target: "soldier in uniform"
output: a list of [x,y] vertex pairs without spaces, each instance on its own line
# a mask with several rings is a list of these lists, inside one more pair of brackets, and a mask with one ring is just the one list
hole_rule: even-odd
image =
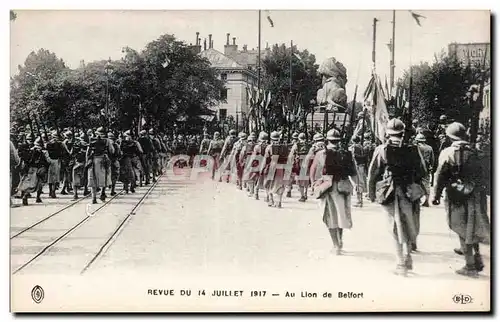
[[[271,178],[269,177],[271,168],[271,163],[273,161],[273,156],[277,156],[277,164],[281,166],[288,163],[289,150],[288,145],[280,143],[280,136],[278,132],[273,132],[271,135],[271,144],[267,146],[264,154],[264,158],[266,161],[266,189],[269,197],[268,206],[280,208],[282,207],[282,198],[287,182],[285,176],[285,169],[276,167],[274,174]],[[275,204],[275,196],[277,200]]]
[[29,194],[36,191],[36,202],[41,204],[42,200],[40,198],[43,186],[47,179],[47,172],[51,161],[47,151],[43,149],[41,138],[37,138],[34,143],[34,145],[30,150],[24,166],[23,173],[18,190],[20,191],[23,205],[28,205],[28,198]]
[[337,255],[341,255],[343,247],[343,229],[352,229],[351,206],[352,183],[356,178],[356,169],[351,152],[343,150],[341,146],[341,136],[338,130],[332,129],[327,132],[327,139],[328,143],[325,148],[317,152],[311,167],[310,176],[311,180],[317,191],[316,193],[321,201],[321,208],[323,212],[323,221],[328,229]]
[[413,270],[413,264],[410,252],[416,249],[416,242],[419,231],[420,199],[425,193],[421,185],[421,180],[426,174],[424,162],[416,146],[403,144],[403,137],[405,130],[405,124],[398,119],[392,119],[388,122],[386,132],[389,140],[376,148],[369,168],[368,179],[368,191],[370,200],[379,202],[390,219],[390,227],[395,245],[397,261],[395,274],[406,276],[408,270]]
[[149,137],[153,147],[152,151],[151,164],[152,164],[151,168],[153,176],[153,182],[157,180],[154,178],[159,176],[162,168],[160,162],[160,153],[162,149],[161,144],[155,133],[153,129],[149,129]]
[[[19,156],[18,152],[13,142],[11,140],[10,143],[10,191],[12,191],[13,179],[13,173],[15,173],[17,167],[21,164],[21,160]],[[12,207],[13,206],[11,197],[13,193],[10,193],[9,197],[10,201],[10,206]]]
[[61,161],[69,157],[69,152],[64,144],[59,140],[59,134],[54,130],[51,134],[51,138],[49,142],[46,143],[46,149],[48,153],[50,160],[50,164],[48,170],[48,176],[49,194],[50,198],[56,198],[56,193],[55,193],[57,185],[60,183],[61,165]]
[[240,151],[238,159],[239,167],[241,170],[241,180],[245,184],[249,198],[253,196],[255,187],[253,178],[250,177],[246,170],[251,164],[250,161],[253,154],[254,149],[255,145],[255,135],[252,133],[247,139],[246,144],[243,145]]
[[208,150],[210,146],[210,142],[209,135],[207,132],[204,132],[203,136],[203,140],[201,142],[199,152],[202,155],[206,155],[208,154]]
[[235,165],[237,178],[236,183],[237,189],[242,190],[242,186],[243,168],[240,162],[240,152],[245,149],[245,147],[247,143],[247,134],[243,132],[240,132],[238,136],[239,140],[234,144],[233,149],[231,153],[230,159],[235,162],[231,165],[231,170]]
[[104,202],[106,198],[105,189],[111,183],[107,180],[111,177],[108,173],[110,164],[109,156],[114,154],[114,148],[105,137],[104,129],[101,127],[96,130],[96,137],[92,139],[87,150],[86,158],[88,166],[88,183],[91,187],[93,201],[93,205],[97,203],[97,189],[101,188],[101,194],[100,199]]
[[[264,155],[266,148],[268,144],[268,134],[265,132],[261,132],[259,135],[258,142],[255,144],[254,149],[252,156],[252,161],[251,166],[256,168],[259,164],[259,171],[254,171],[251,173],[249,173],[249,179],[253,179],[253,185],[255,200],[259,200],[259,189],[265,189],[264,183],[266,176],[261,173],[264,168],[265,164],[262,158]],[[256,158],[260,158],[260,161],[254,159]],[[269,198],[267,194],[266,203]]]
[[140,145],[137,141],[133,140],[131,134],[129,130],[124,133],[124,139],[121,143],[121,147],[122,155],[120,162],[120,181],[123,183],[125,192],[129,194],[129,188],[131,193],[135,193],[135,188],[137,185],[137,181],[138,177],[136,172],[138,172],[136,168],[134,168],[134,164],[141,164],[136,160],[139,160],[142,150]]
[[120,160],[122,156],[122,152],[119,144],[115,142],[115,135],[111,132],[108,133],[108,138],[110,141],[110,143],[113,147],[114,153],[109,156],[110,157],[111,167],[111,196],[117,195],[116,194],[115,189],[117,180],[118,180],[120,173]]
[[199,143],[198,145],[197,137],[193,135],[191,135],[188,140],[187,155],[188,153],[189,159],[189,167],[192,167],[194,159],[198,151]]
[[[142,148],[143,152],[142,156],[141,161],[143,172],[142,174],[145,180],[145,186],[150,184],[152,168],[152,161],[154,152],[154,148],[152,143],[150,139],[147,135],[147,130],[141,130],[140,135],[138,141]],[[154,176],[153,179],[154,182]]]
[[[313,160],[314,160],[317,153],[325,148],[324,138],[322,134],[320,133],[316,133],[313,137],[313,144],[309,150],[307,159],[309,160],[309,169],[312,164]],[[314,179],[316,180],[311,180],[311,183],[321,178],[322,174],[323,173],[317,173],[317,178]],[[311,185],[311,195],[315,194],[314,193],[314,189],[315,189],[313,185]]]
[[85,187],[84,195],[86,195],[87,190],[87,186],[86,165],[86,155],[88,144],[85,140],[85,136],[82,135],[79,139],[79,141],[75,141],[72,148],[71,157],[72,176],[73,194],[73,200],[78,200],[78,189],[81,187]]
[[356,204],[353,205],[356,207],[363,207],[363,194],[366,190],[366,181],[367,165],[368,161],[365,152],[365,150],[361,144],[359,137],[355,136],[352,139],[353,144],[351,145],[350,150],[353,156],[356,167],[357,172],[356,193]]
[[[305,133],[300,133],[297,137],[298,141],[294,143],[290,151],[289,157],[293,162],[293,172],[296,179],[301,197],[298,201],[301,202],[305,202],[307,199],[307,191],[309,184],[309,161],[307,157],[309,153],[311,147],[306,140],[306,136]],[[301,178],[301,176],[307,176],[307,178]]]
[[449,228],[459,235],[462,252],[465,256],[465,266],[455,272],[460,275],[475,277],[484,267],[479,248],[479,243],[490,243],[490,225],[487,213],[487,201],[486,188],[488,184],[490,175],[484,165],[479,154],[467,140],[466,129],[462,124],[456,122],[449,125],[446,131],[447,136],[452,140],[452,144],[440,153],[436,174],[436,183],[434,187],[434,205],[439,205],[442,191],[446,189],[446,195],[444,200]]
[[74,142],[73,133],[69,130],[64,133],[66,138],[63,142],[66,147],[68,151],[67,157],[62,159],[61,167],[63,178],[63,187],[61,191],[61,195],[67,195],[72,189],[72,165],[70,161],[70,156],[72,153]]
[[220,138],[220,134],[219,132],[215,132],[213,136],[213,140],[210,141],[207,153],[209,155],[213,158],[214,162],[213,168],[212,171],[212,179],[216,178],[215,177],[215,173],[218,169],[220,164],[221,152],[224,145],[224,141]]
[[431,184],[431,174],[433,173],[433,169],[435,162],[434,152],[431,146],[426,144],[426,137],[421,132],[416,136],[415,140],[425,164],[427,175],[422,179],[422,183],[426,191],[424,203],[421,205],[424,207],[429,207],[429,200]]
[[[221,153],[221,163],[223,166],[225,168],[220,170],[227,170],[227,166],[228,167],[233,171],[231,163],[232,162],[231,157],[231,153],[233,150],[234,144],[238,141],[238,137],[236,135],[236,131],[232,129],[232,130],[229,131],[229,135],[225,140]],[[229,183],[229,175],[226,179],[226,182]],[[223,181],[222,180],[222,176],[220,179],[219,177],[219,182]]]
[[[291,193],[295,179],[295,173],[292,171],[290,179],[286,187],[286,196],[287,198],[291,198]],[[290,144],[288,145],[289,150],[291,151],[294,145],[297,143],[298,139],[299,133],[295,132],[292,135],[292,140]],[[284,140],[283,143],[286,143],[286,140]]]

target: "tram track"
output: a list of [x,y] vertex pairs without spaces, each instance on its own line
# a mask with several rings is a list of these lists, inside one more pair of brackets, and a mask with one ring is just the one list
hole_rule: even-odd
[[[112,201],[119,196],[124,195],[124,190],[122,190],[102,204],[96,209],[89,213],[86,211],[87,215],[76,223],[67,229],[60,235],[47,244],[33,256],[29,260],[22,262],[24,263],[12,270],[12,274],[15,275],[29,267],[38,259],[47,254],[50,249],[64,240],[70,235],[80,228],[92,218],[97,218],[95,214],[111,204]],[[111,241],[119,232],[131,215],[133,215],[138,208],[157,185],[161,176],[160,176],[157,181],[152,184],[142,195],[140,199],[135,204],[131,211],[127,213],[125,218],[106,240],[104,244],[100,247],[98,252],[93,256],[90,262],[86,264],[82,273],[90,267],[105,250],[105,248],[109,245]],[[73,205],[86,198],[84,197],[75,202],[59,210],[55,213],[48,216],[12,236],[11,239],[19,236],[46,221],[61,212],[69,208]]]

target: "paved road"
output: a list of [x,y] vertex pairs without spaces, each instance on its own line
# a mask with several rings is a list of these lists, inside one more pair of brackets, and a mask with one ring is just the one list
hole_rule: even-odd
[[[463,259],[452,251],[458,244],[458,238],[448,229],[443,207],[424,208],[421,218],[421,232],[418,242],[419,250],[414,256],[414,274],[404,281],[392,274],[395,264],[392,241],[388,233],[387,219],[378,205],[366,202],[365,208],[353,210],[353,229],[344,233],[345,256],[336,256],[331,253],[331,240],[325,227],[316,200],[298,203],[298,191],[294,189],[292,198],[285,198],[282,209],[269,208],[265,202],[254,200],[231,184],[214,182],[208,179],[190,180],[172,180],[162,177],[156,187],[104,253],[84,275],[99,276],[161,275],[170,277],[197,278],[201,276],[206,280],[221,278],[240,280],[259,277],[266,280],[283,280],[337,283],[366,281],[380,288],[397,286],[399,282],[429,290],[438,287],[465,290],[472,288],[486,292],[489,288],[490,264],[489,246],[482,246],[486,267],[480,278],[472,280],[456,275],[453,271],[463,266]],[[122,195],[24,270],[21,274],[78,274],[147,189],[142,187],[135,195]],[[21,238],[11,239],[11,266],[13,270],[66,229],[86,216],[87,200],[49,220]],[[47,200],[45,204],[12,209],[11,217],[12,233],[45,216],[69,201],[62,198],[56,201]]]

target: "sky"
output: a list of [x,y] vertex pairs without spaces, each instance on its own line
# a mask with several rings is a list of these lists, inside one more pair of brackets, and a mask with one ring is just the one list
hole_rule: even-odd
[[[17,19],[11,23],[11,41],[10,76],[15,75],[29,53],[42,48],[48,49],[64,60],[70,68],[76,68],[81,60],[87,62],[110,58],[114,60],[122,57],[122,47],[129,46],[140,51],[149,42],[166,33],[172,34],[188,43],[194,43],[198,31],[202,40],[213,34],[214,48],[222,52],[226,39],[226,33],[230,33],[231,43],[234,36],[240,50],[245,43],[249,49],[258,47],[258,11],[171,11],[83,11],[71,10],[67,11],[16,11]],[[268,11],[275,27],[270,26],[266,18],[267,11],[262,10],[261,44],[263,48],[268,44],[293,42],[301,50],[306,49],[315,55],[319,65],[325,58],[334,57],[345,65],[348,72],[347,94],[349,98],[353,97],[355,85],[359,84],[358,96],[366,88],[371,74],[372,36],[373,18],[378,18],[376,40],[376,70],[380,76],[389,78],[390,54],[387,45],[392,35],[392,11],[332,11],[328,10],[302,11]],[[426,17],[418,27],[408,10],[396,11],[396,80],[411,63],[417,63],[423,61],[432,62],[435,55],[447,50],[448,44],[454,42],[461,43],[490,42],[490,13],[486,11],[414,11]]]

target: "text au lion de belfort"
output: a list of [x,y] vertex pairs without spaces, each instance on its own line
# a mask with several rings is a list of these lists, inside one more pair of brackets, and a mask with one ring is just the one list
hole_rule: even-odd
[[201,297],[224,298],[232,297],[237,298],[256,298],[273,297],[296,298],[308,299],[309,298],[321,298],[356,299],[363,299],[363,292],[315,292],[304,291],[296,292],[287,291],[281,292],[271,292],[264,290],[253,290],[249,291],[239,290],[209,290],[201,289],[197,290],[183,289],[176,290],[172,289],[147,289],[147,295],[152,296],[179,297]]

